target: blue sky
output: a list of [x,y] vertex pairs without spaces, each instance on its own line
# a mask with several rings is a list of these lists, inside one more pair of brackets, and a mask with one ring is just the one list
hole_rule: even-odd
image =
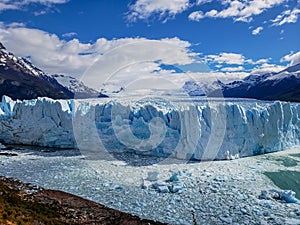
[[[112,0],[0,0],[0,39],[9,50],[20,56],[25,56],[31,59],[33,63],[50,73],[58,73],[67,74],[79,77],[95,61],[102,55],[118,47],[121,55],[124,50],[119,47],[130,43],[145,42],[145,47],[141,43],[134,53],[129,54],[132,60],[149,60],[154,62],[149,67],[149,71],[164,71],[168,68],[160,65],[173,64],[190,73],[205,72],[205,65],[216,74],[233,78],[240,78],[250,74],[281,70],[285,66],[300,63],[300,22],[298,18],[300,14],[300,0],[294,0],[197,0],[134,0],[130,1]],[[155,53],[149,50],[152,46],[151,41],[159,42]],[[113,64],[114,68],[121,66]],[[119,51],[114,51],[117,56]]]

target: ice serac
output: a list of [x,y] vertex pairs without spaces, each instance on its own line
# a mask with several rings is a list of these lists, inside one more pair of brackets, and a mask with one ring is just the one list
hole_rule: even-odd
[[283,102],[266,102],[239,100],[226,101],[211,99],[193,101],[189,98],[185,99],[172,98],[163,100],[155,99],[145,99],[137,101],[133,99],[96,99],[87,101],[83,100],[54,100],[47,98],[41,98],[34,100],[14,101],[5,96],[0,104],[0,142],[7,144],[21,144],[63,148],[78,148],[82,150],[98,150],[110,152],[123,151],[134,151],[138,153],[187,159],[207,160],[224,159],[230,159],[249,156],[282,150],[300,144],[300,104]]
[[0,106],[0,136],[4,143],[11,144],[18,144],[42,146],[69,148],[73,148],[75,144],[73,136],[72,125],[72,117],[69,105],[72,100],[53,100],[49,98],[40,98],[35,100],[17,101],[12,101],[8,96],[3,96]]

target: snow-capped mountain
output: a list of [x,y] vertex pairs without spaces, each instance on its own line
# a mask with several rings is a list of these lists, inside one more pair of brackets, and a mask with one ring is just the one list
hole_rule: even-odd
[[[247,77],[243,80],[234,82],[227,84],[220,84],[219,86],[223,93],[224,97],[252,98],[263,100],[272,100],[293,101],[300,102],[300,64],[297,64],[277,73],[268,73],[261,75],[251,75]],[[210,93],[209,96],[216,96],[216,90]]]
[[[220,80],[212,81],[202,80],[198,81],[194,80],[188,80],[190,81],[186,81],[182,87],[183,90],[190,96],[208,96],[211,94],[209,93],[214,93],[214,96],[212,97],[219,97],[223,96],[222,91],[223,87],[227,84],[222,83]],[[238,83],[242,81],[236,81],[233,83]]]
[[188,95],[193,96],[204,96],[206,95],[202,88],[201,88],[199,84],[198,84],[194,81],[186,81],[182,88],[183,88],[183,89]]
[[70,76],[56,75],[52,76],[48,75],[38,68],[33,65],[29,60],[21,57],[17,57],[13,54],[7,51],[5,47],[0,42],[0,96],[7,95],[14,99],[33,99],[39,97],[49,97],[55,99],[83,98],[103,97],[103,95],[99,94],[94,90],[85,86],[83,83]]
[[100,93],[93,89],[88,87],[82,82],[75,78],[70,76],[60,75],[54,74],[56,75],[51,75],[57,82],[66,88],[73,93],[75,98],[92,98],[103,97],[107,97],[109,96]]
[[42,71],[29,62],[27,59],[15,56],[11,53],[7,51],[5,47],[0,43],[0,96],[7,95],[14,99],[31,99],[39,97],[49,97],[55,99],[67,99],[72,97],[72,93],[67,89],[62,86],[53,78],[48,76]]

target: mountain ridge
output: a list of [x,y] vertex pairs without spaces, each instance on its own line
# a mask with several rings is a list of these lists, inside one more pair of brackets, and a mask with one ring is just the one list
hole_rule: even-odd
[[207,97],[214,97],[237,98],[249,98],[261,100],[277,100],[295,102],[300,102],[300,63],[295,65],[290,66],[279,72],[271,72],[263,74],[251,74],[243,79],[244,80],[239,80],[228,83],[224,83],[219,80],[215,81],[209,85],[205,84],[201,84],[201,81],[198,82],[194,81],[187,81],[182,88],[191,96],[203,96],[203,91]]
[[1,96],[5,95],[9,96],[13,99],[30,99],[40,97],[50,97],[56,99],[60,98],[63,99],[67,99],[72,97],[70,92],[66,89],[60,85],[55,80],[47,76],[43,71],[32,65],[26,58],[17,57],[13,54],[7,51],[1,43],[0,56],[0,94]]
[[[300,101],[300,83],[300,64],[296,64],[276,73],[268,73],[261,75],[251,75],[247,77],[238,84],[233,82],[228,84],[225,84],[222,89],[223,95],[225,97],[253,98],[261,100],[276,100],[296,102]],[[213,91],[209,96],[214,96]]]
[[[107,97],[86,86],[81,82],[71,76],[57,75],[49,75],[44,72],[32,64],[28,59],[21,57],[17,57],[12,53],[6,50],[6,49],[0,41],[0,97],[6,95],[14,99],[24,100],[25,99],[34,99],[38,97],[49,97],[55,99],[89,98]],[[65,83],[61,82],[62,78],[69,81],[69,86]]]
[[[108,95],[102,94],[104,90],[99,93],[95,90],[86,86],[82,82],[71,76],[55,74],[50,76],[35,66],[27,58],[18,57],[7,51],[0,41],[0,97],[6,95],[14,99],[34,99],[38,97],[47,97],[55,99],[89,98],[108,97]],[[242,80],[234,81],[226,84],[219,80],[209,84],[203,84],[193,81],[186,81],[182,89],[191,96],[223,97],[228,98],[251,98],[261,100],[276,100],[296,102],[300,102],[300,62],[279,72],[271,72],[263,74],[251,74]],[[123,88],[119,90],[122,92]]]

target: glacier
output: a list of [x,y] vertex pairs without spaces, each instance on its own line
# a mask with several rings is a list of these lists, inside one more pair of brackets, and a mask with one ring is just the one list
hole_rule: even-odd
[[32,100],[15,101],[4,95],[0,104],[0,142],[5,144],[29,145],[60,148],[77,148],[83,152],[92,151],[98,151],[102,153],[120,152],[127,151],[141,154],[191,160],[214,160],[231,159],[279,151],[298,145],[300,141],[300,104],[276,101],[274,102],[239,99],[187,98],[183,97],[166,96],[153,98],[147,97],[140,99],[136,97],[80,100],[55,100],[48,98],[40,98]]

